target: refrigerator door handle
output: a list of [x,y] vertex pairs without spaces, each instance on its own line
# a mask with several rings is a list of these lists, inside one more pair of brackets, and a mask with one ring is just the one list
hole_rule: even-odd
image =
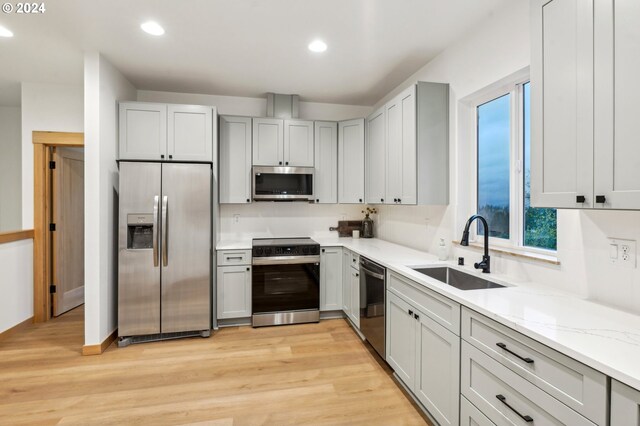
[[153,257],[154,267],[159,266],[158,239],[159,227],[158,219],[159,209],[159,195],[154,196],[153,219],[152,245],[153,247]]
[[168,214],[168,196],[163,196],[162,213],[162,231],[163,235],[162,246],[162,250],[163,266],[168,266],[168,222],[167,218]]

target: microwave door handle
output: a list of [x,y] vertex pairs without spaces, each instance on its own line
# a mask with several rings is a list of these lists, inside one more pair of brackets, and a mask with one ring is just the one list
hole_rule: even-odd
[[168,266],[168,196],[163,196],[162,213],[162,233],[163,237],[162,244],[162,250],[163,266]]
[[159,266],[158,240],[159,226],[158,220],[159,208],[159,195],[154,196],[153,217],[152,241],[153,253],[153,259],[154,267]]

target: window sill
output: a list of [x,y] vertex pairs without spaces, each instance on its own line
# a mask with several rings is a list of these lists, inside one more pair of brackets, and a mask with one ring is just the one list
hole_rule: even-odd
[[[554,265],[560,265],[561,263],[557,256],[546,254],[528,251],[525,249],[506,247],[502,247],[490,246],[489,251],[497,253],[504,254],[515,257]],[[470,242],[468,248],[476,249],[482,251],[484,248],[483,244],[475,242]],[[462,247],[459,241],[453,241],[453,244]]]

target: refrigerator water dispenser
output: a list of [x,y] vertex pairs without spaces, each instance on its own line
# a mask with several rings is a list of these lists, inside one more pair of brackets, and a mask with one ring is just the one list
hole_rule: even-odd
[[153,249],[153,235],[154,227],[153,214],[127,214],[127,250]]

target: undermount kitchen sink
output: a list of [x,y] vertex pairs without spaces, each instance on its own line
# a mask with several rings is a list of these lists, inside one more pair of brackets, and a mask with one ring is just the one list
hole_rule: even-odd
[[444,283],[452,286],[461,290],[491,289],[492,288],[504,288],[504,286],[480,277],[469,274],[447,267],[432,267],[428,268],[411,268],[420,273],[426,275]]

